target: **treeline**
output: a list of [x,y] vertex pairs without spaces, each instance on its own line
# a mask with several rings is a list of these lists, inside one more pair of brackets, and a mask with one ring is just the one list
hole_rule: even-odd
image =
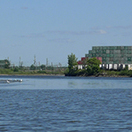
[[132,77],[132,70],[129,70],[125,68],[126,69],[120,70],[100,70],[99,74],[96,76],[101,75],[99,76],[104,76],[117,77],[121,76],[128,77]]
[[46,65],[37,66],[31,65],[30,67],[20,66],[16,66],[5,68],[0,68],[0,74],[4,74],[15,75],[23,74],[22,75],[24,74],[25,75],[42,74],[64,74],[67,67],[62,67],[64,66],[59,67],[51,66],[44,66]]
[[52,74],[56,75],[56,74],[68,76],[101,76],[114,76],[116,77],[121,76],[125,76],[132,77],[132,70],[128,70],[127,66],[125,69],[121,70],[108,70],[100,69],[99,65],[102,63],[97,59],[95,58],[87,59],[83,60],[82,65],[83,68],[81,70],[78,66],[77,59],[75,55],[76,54],[71,53],[71,55],[68,55],[68,67],[63,67],[61,66],[57,67],[50,65],[52,66],[48,66],[41,64],[43,65],[38,66],[32,65],[28,67],[21,66],[17,66],[9,67],[9,65],[2,68],[0,68],[0,74],[18,75],[26,75],[43,74],[41,75],[48,74]]
[[132,71],[130,70],[127,69],[129,68],[126,68],[122,70],[105,70],[100,68],[99,66],[101,63],[98,59],[94,58],[89,59],[85,59],[82,63],[82,65],[83,69],[79,69],[78,66],[77,59],[75,55],[76,54],[71,53],[71,55],[68,55],[68,67],[65,73],[66,76],[97,76],[95,77],[100,76],[125,76],[132,77]]

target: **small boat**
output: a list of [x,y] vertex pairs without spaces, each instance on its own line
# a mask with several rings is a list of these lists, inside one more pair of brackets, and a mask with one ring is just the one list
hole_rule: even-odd
[[14,79],[15,80],[9,79],[7,80],[10,82],[22,82],[22,79],[18,80]]
[[13,79],[8,79],[6,80],[2,79],[1,81],[0,79],[0,83],[7,83],[18,82],[22,82],[22,79],[18,80],[17,79],[11,80]]

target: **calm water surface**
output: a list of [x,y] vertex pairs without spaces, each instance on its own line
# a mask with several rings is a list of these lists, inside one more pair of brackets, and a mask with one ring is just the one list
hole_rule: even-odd
[[0,131],[23,132],[89,132],[93,131],[102,132],[132,132],[132,78],[98,78],[60,77],[29,77],[25,77],[23,76],[19,77],[1,77],[0,79],[23,79],[22,83],[17,82],[8,84],[4,83],[0,83]]

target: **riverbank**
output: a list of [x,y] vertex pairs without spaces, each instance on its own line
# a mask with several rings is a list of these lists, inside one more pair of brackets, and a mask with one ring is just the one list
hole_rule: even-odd
[[86,75],[72,76],[68,75],[70,76],[68,76],[64,74],[0,74],[0,77],[19,77],[23,76],[32,77],[41,77],[45,76],[50,77],[51,75],[51,77],[55,76],[55,77],[59,76],[64,77],[64,76],[69,77],[132,77],[132,76],[124,75],[118,75],[112,74],[114,75],[104,74],[99,74],[86,76]]
[[21,71],[15,72],[9,69],[0,69],[0,76],[64,76],[64,72],[60,72],[62,71],[58,72],[44,71],[38,71],[40,70],[33,71],[29,70],[31,71]]
[[130,70],[123,70],[119,71],[109,70],[99,70],[101,71],[95,74],[90,74],[90,75],[85,72],[86,71],[82,72],[76,72],[73,74],[68,74],[70,73],[64,75],[69,76],[78,76],[82,77],[80,76],[85,77],[132,77],[132,71]]
[[100,72],[93,75],[87,75],[86,73],[78,74],[71,75],[62,73],[45,73],[31,72],[23,72],[25,71],[21,72],[12,72],[1,74],[0,75],[1,77],[8,76],[15,76],[13,77],[18,76],[39,76],[37,77],[41,76],[39,77],[44,76],[73,76],[78,77],[76,76],[81,77],[132,77],[132,71],[125,70],[119,71],[101,70]]
[[23,76],[28,76],[26,77],[31,76],[41,76],[39,77],[44,76],[62,76],[62,77],[66,75],[62,74],[0,74],[0,77],[11,77],[9,76],[13,77],[12,76],[16,77]]

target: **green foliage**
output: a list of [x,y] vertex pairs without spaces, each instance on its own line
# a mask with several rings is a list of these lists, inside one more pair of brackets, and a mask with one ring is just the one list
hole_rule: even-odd
[[20,71],[19,70],[18,66],[17,68],[16,66],[13,71],[16,72]]
[[36,68],[33,64],[30,66],[30,70],[35,70]]
[[78,70],[77,65],[77,59],[73,53],[70,54],[72,55],[68,55],[68,69],[66,73],[65,74],[65,75],[70,76],[86,76],[95,75],[100,72],[100,69],[99,64],[101,64],[101,62],[96,58],[86,59],[84,63],[83,63],[85,68],[80,70]]
[[67,68],[64,73],[66,75],[68,75],[69,71],[69,68]]
[[99,65],[93,65],[92,68],[93,75],[97,74],[97,72],[98,74],[100,70]]
[[40,67],[43,71],[44,70],[46,69],[46,66],[42,64]]
[[93,74],[92,67],[88,65],[87,68],[86,73],[87,71],[87,75],[92,75]]
[[71,53],[71,55],[68,55],[68,66],[69,70],[73,69],[74,66],[77,65],[77,59],[75,55],[76,54]]
[[12,71],[9,69],[0,69],[0,74],[10,74]]
[[87,64],[88,65],[93,66],[94,65],[98,65],[98,67],[100,63],[101,65],[101,63],[98,59],[94,57],[95,58],[88,59]]
[[86,74],[87,74],[85,69],[81,69],[83,70],[77,70],[76,72],[77,76],[86,76]]
[[82,60],[82,64],[83,66],[87,65],[88,58],[84,58],[86,59]]
[[102,73],[106,76],[112,76],[116,77],[121,76],[132,77],[132,70],[128,70],[124,69],[119,71],[117,70],[101,70],[100,73],[101,75]]
[[9,68],[10,64],[5,64],[4,68],[7,69],[11,68],[10,67]]
[[76,73],[77,71],[77,59],[75,55],[76,54],[71,53],[71,55],[68,55],[68,71],[67,75],[74,76],[78,73]]
[[37,71],[37,73],[46,74],[46,71],[44,70],[40,71]]
[[54,70],[54,67],[52,66],[48,66],[47,65],[46,70]]
[[124,76],[128,76],[132,77],[132,70],[128,70],[124,69],[125,70],[121,70],[119,73],[119,75]]
[[128,65],[126,65],[124,70],[127,71],[128,69]]
[[96,58],[92,58],[88,60],[87,63],[87,75],[94,75],[100,72],[100,69],[99,64],[101,64],[101,62]]

